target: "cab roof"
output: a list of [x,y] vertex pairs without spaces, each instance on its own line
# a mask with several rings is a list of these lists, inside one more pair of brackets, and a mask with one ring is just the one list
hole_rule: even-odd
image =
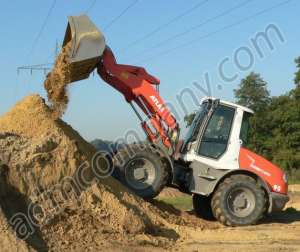
[[[238,108],[244,111],[249,113],[254,114],[254,111],[253,110],[248,108],[244,106],[239,105],[234,103],[223,100],[221,100],[219,99],[221,104],[227,105],[233,107]],[[206,98],[202,99],[201,103],[207,100],[218,100],[218,98],[210,97],[204,97]]]

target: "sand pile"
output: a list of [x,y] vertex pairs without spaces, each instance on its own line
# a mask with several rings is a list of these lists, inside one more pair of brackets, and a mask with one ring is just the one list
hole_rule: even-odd
[[24,241],[16,237],[14,232],[13,230],[7,222],[7,220],[1,209],[0,210],[0,247],[2,252],[8,252],[15,251],[22,252],[35,251],[27,245]]
[[61,179],[66,176],[71,176],[82,163],[91,158],[95,151],[93,147],[81,138],[78,133],[65,123],[59,119],[54,121],[51,115],[51,111],[45,103],[45,101],[37,95],[33,95],[27,97],[16,105],[12,110],[0,118],[0,159],[4,161],[10,168],[7,177],[9,184],[17,188],[22,194],[31,195],[35,189],[39,188],[44,189],[55,184]]
[[[25,98],[0,119],[0,245],[1,251],[31,251],[35,250],[40,251],[100,251],[118,247],[121,252],[124,244],[145,245],[149,244],[166,248],[185,235],[182,227],[187,225],[205,227],[204,223],[198,223],[186,216],[182,216],[168,207],[158,204],[162,210],[137,197],[132,194],[118,182],[111,177],[99,177],[98,169],[93,169],[92,163],[96,150],[88,143],[73,129],[59,118],[63,115],[69,101],[67,87],[71,80],[70,76],[68,58],[71,48],[71,44],[67,44],[62,50],[56,61],[53,69],[48,75],[44,85],[48,95],[49,107],[39,95],[32,95]],[[101,168],[105,168],[106,162],[100,162]]]
[[67,86],[70,82],[70,76],[68,59],[71,48],[71,43],[69,43],[64,47],[63,47],[61,52],[57,58],[54,67],[50,73],[48,74],[46,79],[44,83],[44,88],[47,90],[48,98],[51,104],[51,109],[53,112],[54,117],[61,117],[65,110],[69,101],[68,97]]
[[[46,105],[44,100],[36,94],[27,97],[16,105],[10,112],[0,118],[0,145],[1,205],[7,216],[11,218],[16,212],[21,212],[37,221],[38,225],[26,241],[37,250],[50,249],[57,251],[69,248],[81,250],[90,246],[102,246],[106,244],[111,244],[113,240],[121,242],[142,242],[166,246],[180,237],[175,224],[185,224],[184,220],[167,212],[161,211],[152,205],[133,195],[125,188],[111,177],[103,179],[97,178],[90,166],[90,161],[95,151],[91,145],[81,138],[79,134],[60,119],[53,120],[51,109]],[[35,206],[32,212],[26,208]],[[85,182],[80,184],[82,175]],[[72,181],[64,187],[66,181]]]

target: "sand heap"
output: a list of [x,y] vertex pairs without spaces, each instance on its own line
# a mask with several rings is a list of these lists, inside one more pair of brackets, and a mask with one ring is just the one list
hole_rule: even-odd
[[54,117],[61,117],[65,110],[69,101],[68,97],[67,86],[70,82],[70,71],[69,64],[68,60],[71,49],[71,43],[69,43],[64,47],[63,47],[61,52],[57,58],[52,71],[48,74],[46,79],[44,83],[44,88],[47,90],[48,98],[51,104],[51,109],[53,112]]
[[[34,203],[43,215],[47,215],[46,222],[40,221],[41,226],[34,227],[34,231],[25,241],[37,250],[50,249],[57,251],[69,248],[81,250],[93,245],[98,249],[114,240],[123,242],[129,241],[167,244],[180,237],[173,228],[175,223],[183,222],[180,218],[172,217],[170,213],[162,212],[150,204],[133,195],[125,188],[111,177],[96,180],[91,169],[86,169],[84,173],[90,184],[84,187],[76,185],[76,190],[73,188],[67,189],[64,193],[72,192],[72,197],[60,197],[61,201],[56,201],[57,191],[65,177],[74,178],[84,163],[88,166],[89,162],[95,151],[91,145],[81,138],[79,134],[60,119],[53,120],[52,112],[39,95],[32,95],[19,102],[14,108],[0,119],[0,164],[1,186],[0,203],[7,217],[10,218],[20,211],[28,215],[27,207]],[[51,192],[55,187],[55,193]],[[63,193],[57,193],[61,196]]]
[[14,232],[13,230],[7,222],[7,220],[1,209],[0,210],[0,247],[2,252],[8,252],[13,251],[24,252],[33,251],[24,241],[16,237]]
[[52,119],[52,111],[38,95],[33,95],[27,97],[16,105],[14,108],[0,119],[0,159],[8,165],[10,169],[7,178],[9,184],[17,188],[22,194],[31,195],[36,188],[44,189],[57,183],[62,177],[72,175],[83,162],[91,158],[95,151],[93,147],[82,139],[71,127],[62,121]]
[[[125,243],[143,245],[149,244],[166,247],[182,236],[178,225],[196,225],[190,219],[173,214],[172,209],[161,206],[161,210],[133,195],[117,181],[110,177],[104,179],[95,176],[95,171],[91,167],[91,162],[96,150],[68,125],[60,119],[68,104],[67,86],[70,82],[70,77],[68,57],[72,45],[68,44],[62,50],[55,63],[54,69],[48,75],[44,85],[48,95],[49,107],[39,95],[32,95],[25,98],[21,101],[9,112],[0,118],[0,247],[2,252],[9,247],[8,251],[66,251],[92,251],[103,251],[107,248],[117,248],[121,251]],[[14,236],[13,229],[18,237],[24,239],[26,243]]]

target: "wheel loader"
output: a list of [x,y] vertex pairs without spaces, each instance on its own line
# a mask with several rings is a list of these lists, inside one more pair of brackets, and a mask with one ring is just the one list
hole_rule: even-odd
[[[287,176],[280,168],[246,148],[247,139],[251,116],[254,112],[250,109],[236,104],[211,97],[204,98],[184,139],[180,141],[180,129],[179,125],[161,97],[158,90],[160,80],[149,74],[144,68],[135,66],[118,64],[112,51],[106,43],[104,35],[87,16],[70,16],[64,40],[64,45],[71,43],[72,50],[69,56],[71,78],[72,82],[88,78],[91,73],[96,69],[100,77],[109,85],[121,93],[141,121],[141,125],[147,137],[147,144],[141,143],[136,143],[124,146],[116,152],[112,158],[114,169],[114,176],[137,195],[145,199],[151,199],[157,196],[165,186],[171,186],[192,195],[195,213],[203,218],[210,219],[216,219],[226,226],[241,226],[255,224],[265,215],[273,212],[282,210],[289,199],[287,195],[288,187]],[[145,113],[146,119],[142,118],[141,113]]]

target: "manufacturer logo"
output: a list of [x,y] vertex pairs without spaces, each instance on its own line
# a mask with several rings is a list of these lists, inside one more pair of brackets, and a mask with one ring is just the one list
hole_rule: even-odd
[[165,109],[163,104],[161,104],[157,98],[157,96],[156,98],[153,94],[151,97],[150,95],[150,98],[154,103],[160,112],[163,113]]
[[250,167],[255,170],[265,175],[266,176],[270,177],[271,175],[270,173],[261,168],[256,165],[256,160],[252,157],[249,155],[247,155],[248,158],[251,162]]

